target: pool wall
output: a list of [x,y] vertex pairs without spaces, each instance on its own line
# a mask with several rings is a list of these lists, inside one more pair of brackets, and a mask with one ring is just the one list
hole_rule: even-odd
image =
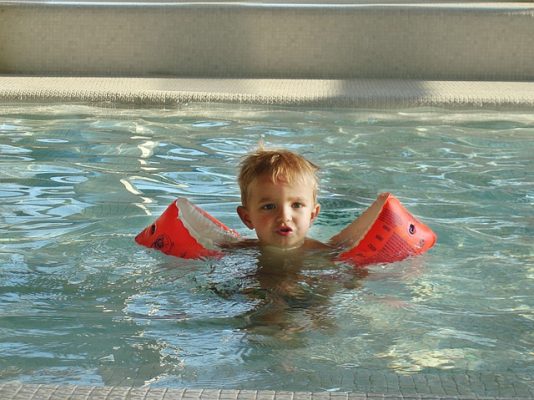
[[290,4],[180,2],[166,3],[94,3],[2,2],[0,6],[0,41],[1,45],[0,74],[100,76],[171,76],[205,78],[228,78],[349,79],[500,80],[534,80],[534,3],[416,4]]
[[[147,103],[194,101],[218,101],[290,104],[301,103],[344,105],[381,105],[388,102],[406,105],[466,104],[471,105],[534,105],[534,2],[446,3],[325,3],[241,2],[53,2],[0,0],[0,100],[114,100]],[[55,79],[32,79],[28,77],[46,77]]]

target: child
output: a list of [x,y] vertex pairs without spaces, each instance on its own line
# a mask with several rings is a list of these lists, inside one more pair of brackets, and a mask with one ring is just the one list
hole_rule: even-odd
[[258,240],[246,241],[250,244],[258,244],[264,248],[287,251],[297,249],[332,249],[320,242],[307,237],[308,230],[320,212],[320,206],[317,202],[318,183],[317,172],[319,168],[315,165],[301,156],[288,150],[266,150],[261,148],[246,157],[242,162],[238,178],[241,194],[242,203],[237,209],[238,216],[248,228],[255,230]]
[[424,253],[434,245],[436,236],[433,231],[410,214],[392,194],[381,193],[370,207],[344,229],[329,240],[328,245],[307,237],[308,230],[319,214],[320,206],[317,201],[318,182],[317,175],[318,167],[301,156],[287,150],[265,150],[261,148],[243,159],[238,177],[242,203],[237,209],[238,215],[247,227],[256,231],[258,240],[241,240],[238,234],[183,198],[175,200],[156,221],[137,235],[135,239],[138,244],[157,249],[167,254],[185,258],[193,258],[219,256],[224,249],[260,246],[262,255],[282,254],[287,261],[296,260],[303,255],[303,251],[315,250],[336,260],[345,261],[360,266],[376,263],[399,261],[407,257]]

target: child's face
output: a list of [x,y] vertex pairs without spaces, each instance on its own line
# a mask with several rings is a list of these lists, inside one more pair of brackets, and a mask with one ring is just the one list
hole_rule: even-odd
[[247,207],[238,207],[238,214],[247,227],[255,230],[261,245],[272,246],[285,249],[296,248],[303,245],[308,231],[313,221],[319,213],[320,206],[315,203],[312,182],[308,179],[304,179],[290,183],[283,181],[273,182],[269,176],[261,176],[254,179],[248,188]]

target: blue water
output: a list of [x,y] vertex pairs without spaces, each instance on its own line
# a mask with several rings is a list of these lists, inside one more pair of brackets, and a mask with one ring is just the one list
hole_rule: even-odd
[[[8,104],[0,107],[0,381],[76,384],[315,391],[319,390],[443,395],[534,396],[534,214],[534,117],[531,113],[432,109],[388,110],[317,110],[227,105],[186,105],[173,108],[128,109],[115,106]],[[359,215],[382,190],[394,193],[410,211],[432,227],[439,237],[436,247],[421,257],[359,271],[311,257],[298,269],[290,262],[267,271],[258,271],[258,254],[253,250],[232,252],[219,261],[180,260],[135,245],[133,237],[161,213],[174,198],[183,195],[244,235],[251,235],[234,213],[240,197],[235,178],[239,158],[263,139],[268,146],[283,146],[301,153],[322,167],[320,201],[323,211],[310,234],[324,241]]]

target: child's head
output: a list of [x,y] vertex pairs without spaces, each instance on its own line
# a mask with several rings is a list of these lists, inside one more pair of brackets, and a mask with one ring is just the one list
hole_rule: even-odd
[[241,164],[240,172],[238,177],[241,193],[242,206],[238,207],[238,213],[244,223],[251,229],[255,230],[261,244],[284,248],[300,247],[304,242],[310,226],[319,213],[320,207],[317,203],[318,181],[317,175],[318,167],[300,155],[287,150],[268,150],[260,149],[246,156]]
[[248,155],[242,160],[238,177],[238,182],[240,187],[242,204],[246,206],[250,192],[250,184],[258,177],[268,177],[273,182],[299,183],[305,185],[311,185],[313,192],[313,200],[317,201],[318,185],[317,173],[319,169],[317,166],[298,154],[287,150],[265,150],[261,148],[256,151]]

